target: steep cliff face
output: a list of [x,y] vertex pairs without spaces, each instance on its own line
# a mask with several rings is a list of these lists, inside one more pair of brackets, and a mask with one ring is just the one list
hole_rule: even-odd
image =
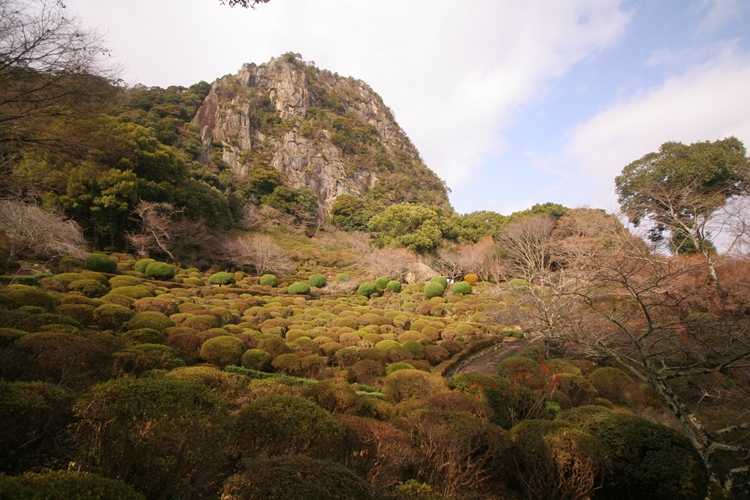
[[302,61],[299,55],[287,54],[261,65],[245,64],[237,74],[217,79],[192,122],[201,128],[202,152],[198,159],[219,169],[231,169],[240,180],[254,169],[272,167],[284,173],[290,187],[307,187],[328,210],[338,195],[346,194],[369,200],[377,206],[401,202],[419,202],[449,208],[446,189],[442,181],[423,164],[418,153],[379,96],[364,82],[330,73]]

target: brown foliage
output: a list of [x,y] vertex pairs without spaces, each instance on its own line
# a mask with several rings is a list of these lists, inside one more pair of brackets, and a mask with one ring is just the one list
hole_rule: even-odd
[[276,244],[270,236],[257,234],[253,235],[247,234],[230,240],[225,243],[223,251],[228,261],[237,266],[249,265],[255,270],[255,274],[260,275],[269,273],[284,276],[294,271],[294,265],[288,254]]

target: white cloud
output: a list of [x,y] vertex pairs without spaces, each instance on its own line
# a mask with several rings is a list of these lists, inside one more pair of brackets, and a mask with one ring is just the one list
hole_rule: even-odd
[[702,0],[700,9],[706,12],[698,26],[698,31],[704,33],[713,33],[717,31],[726,23],[741,13],[742,9],[747,9],[747,5],[743,4],[743,0]]
[[624,166],[650,152],[656,151],[663,142],[674,141],[689,143],[708,140],[713,141],[734,135],[750,147],[750,94],[747,90],[750,79],[750,54],[737,53],[729,47],[711,62],[691,68],[680,75],[669,78],[657,87],[646,89],[628,99],[613,104],[574,129],[564,151],[566,158],[580,169],[578,176],[592,180],[597,187],[593,195],[593,205],[598,206],[611,206],[615,199],[613,182]]

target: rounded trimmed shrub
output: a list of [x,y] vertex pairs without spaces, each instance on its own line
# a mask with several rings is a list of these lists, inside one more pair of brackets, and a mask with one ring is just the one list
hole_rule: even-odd
[[525,279],[515,278],[508,281],[507,283],[511,291],[518,293],[524,293],[529,291],[529,283]]
[[466,281],[461,281],[454,284],[452,288],[453,293],[458,294],[464,295],[472,293],[472,288],[470,283]]
[[116,330],[124,323],[130,319],[135,315],[134,311],[127,307],[115,304],[102,304],[102,305],[93,310],[93,317],[96,324],[103,330]]
[[220,286],[224,285],[235,284],[236,280],[233,274],[227,272],[221,271],[211,275],[208,280],[209,284],[219,285]]
[[200,354],[201,358],[222,368],[228,365],[239,365],[243,355],[247,348],[243,341],[233,336],[222,335],[208,339],[201,345]]
[[153,262],[149,263],[145,270],[144,274],[150,278],[161,280],[165,280],[172,279],[175,275],[175,271],[173,266],[169,264],[161,262]]
[[441,284],[444,289],[447,288],[448,282],[447,278],[443,276],[435,276],[429,281],[433,283],[437,283]]
[[134,265],[134,270],[140,273],[145,274],[146,269],[148,265],[154,262],[157,262],[153,259],[149,258],[145,258],[137,261]]
[[84,262],[84,269],[87,270],[105,273],[113,274],[117,272],[117,262],[104,254],[96,253],[92,253]]
[[121,335],[120,336],[126,343],[127,345],[132,346],[142,344],[160,344],[164,342],[165,336],[160,331],[150,328],[140,328],[138,329],[129,330]]
[[385,289],[389,291],[397,293],[401,291],[402,287],[402,285],[399,281],[391,280],[386,285]]
[[376,278],[374,282],[378,290],[384,290],[386,287],[389,281],[390,281],[388,277],[380,277]]
[[311,287],[320,288],[325,287],[327,283],[327,279],[324,275],[318,274],[312,274],[309,279],[308,282]]
[[359,285],[357,292],[360,295],[368,298],[372,295],[378,292],[378,288],[374,282],[364,282]]
[[136,313],[132,318],[128,320],[124,327],[128,330],[134,330],[144,328],[148,328],[162,332],[167,328],[176,326],[174,322],[162,312],[149,311]]
[[57,302],[54,297],[38,289],[29,287],[29,288],[23,287],[25,288],[15,288],[8,291],[3,295],[10,300],[12,304],[15,308],[26,306],[37,306],[42,308],[48,312],[54,312]]
[[310,294],[310,285],[304,282],[296,282],[289,286],[286,293],[293,294]]
[[271,371],[273,358],[268,352],[258,349],[248,349],[242,356],[241,361],[243,366],[246,368],[259,371]]
[[265,286],[278,287],[279,283],[279,279],[275,275],[271,274],[265,274],[260,278],[259,283],[260,285]]
[[122,296],[130,298],[136,300],[147,297],[153,297],[153,293],[149,287],[142,285],[137,285],[133,286],[125,286],[113,287],[108,295]]
[[464,276],[463,280],[467,282],[472,285],[476,284],[479,280],[479,278],[476,274],[472,273],[469,273]]
[[336,282],[345,282],[349,281],[351,277],[348,273],[338,273],[340,274],[336,274],[335,279]]
[[435,297],[439,297],[443,295],[445,288],[442,284],[436,281],[431,281],[425,285],[424,291],[424,295],[427,299]]
[[92,279],[82,279],[71,282],[68,286],[67,289],[71,291],[79,292],[87,297],[94,298],[102,297],[109,292],[109,288],[97,281]]

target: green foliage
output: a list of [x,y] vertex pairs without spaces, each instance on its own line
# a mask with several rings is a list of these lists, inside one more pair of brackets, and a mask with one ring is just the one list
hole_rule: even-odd
[[158,262],[151,262],[146,268],[144,274],[149,277],[154,279],[161,280],[165,280],[172,279],[175,275],[175,271],[172,265],[166,263]]
[[116,376],[123,376],[128,374],[138,376],[150,370],[158,369],[163,370],[171,370],[178,367],[184,366],[185,362],[180,358],[178,352],[174,349],[166,345],[147,343],[143,343],[115,352],[112,371]]
[[374,282],[378,290],[384,290],[390,280],[388,277],[381,276],[381,277],[376,278]]
[[122,481],[103,477],[86,472],[68,471],[51,471],[43,473],[27,472],[20,476],[0,476],[0,498],[15,499],[53,500],[60,499],[92,500],[99,500],[105,498],[111,500],[145,500],[144,496]]
[[387,400],[394,404],[413,399],[423,398],[433,394],[447,390],[447,383],[443,377],[418,370],[400,370],[392,373],[385,377],[383,381],[383,388],[384,394]]
[[209,277],[208,282],[211,284],[222,286],[223,285],[235,284],[236,280],[233,274],[226,272],[221,271],[213,274]]
[[243,407],[238,414],[239,445],[243,456],[249,458],[262,454],[269,456],[279,456],[303,454],[322,458],[333,454],[344,433],[343,425],[325,410],[311,401],[295,396],[272,395],[257,400]]
[[341,500],[360,499],[365,500],[373,498],[370,486],[350,469],[336,462],[315,459],[301,455],[275,458],[262,458],[248,462],[245,472],[230,477],[224,484],[221,498],[271,498],[303,500]]
[[295,222],[300,225],[308,227],[313,227],[317,224],[318,218],[318,202],[316,198],[307,187],[291,188],[284,186],[277,186],[270,195],[265,196],[261,199],[262,203],[294,217]]
[[109,292],[109,288],[97,281],[92,279],[80,279],[70,283],[67,287],[68,291],[78,292],[88,297],[101,297],[105,295]]
[[135,315],[135,312],[129,308],[120,305],[112,304],[102,304],[93,311],[94,320],[99,327],[104,330],[117,330],[124,323],[130,319]]
[[87,270],[105,273],[113,274],[117,272],[117,262],[107,256],[108,255],[93,253],[84,262],[84,269]]
[[335,277],[335,281],[338,282],[345,282],[350,281],[351,277],[348,273],[337,273]]
[[140,328],[129,330],[119,336],[127,345],[131,346],[141,344],[159,344],[164,342],[165,336],[160,331],[150,328]]
[[368,224],[368,230],[379,246],[400,247],[406,248],[416,253],[425,253],[435,249],[443,235],[440,229],[440,215],[436,209],[424,205],[403,203],[391,206],[371,218]]
[[620,404],[626,404],[626,395],[636,382],[626,373],[614,367],[603,367],[595,370],[587,376],[588,380],[595,389],[600,397],[606,398],[615,403]]
[[[689,243],[683,247],[689,251],[694,251],[705,242],[706,236],[695,227],[702,227],[699,219],[707,219],[731,197],[746,193],[749,187],[748,162],[744,145],[737,138],[732,137],[714,142],[700,142],[689,145],[673,142],[663,143],[658,152],[650,153],[624,167],[622,173],[615,180],[619,203],[631,222],[637,226],[646,219],[654,223],[648,235],[654,241],[662,240],[664,232],[671,231],[673,236],[680,235],[672,243]],[[683,246],[674,247],[679,254]]]
[[322,288],[326,286],[327,280],[325,276],[320,274],[314,274],[310,276],[308,281],[310,286],[318,288]]
[[433,297],[438,297],[442,296],[445,290],[444,286],[438,282],[434,281],[426,284],[424,290],[424,294],[425,298],[429,299]]
[[95,386],[80,398],[74,409],[79,420],[74,437],[79,451],[77,460],[85,469],[107,476],[119,477],[151,498],[208,495],[218,486],[219,473],[225,462],[232,424],[224,402],[203,385],[173,378],[151,377],[147,378],[121,378]]
[[439,283],[444,289],[447,288],[448,284],[448,280],[445,276],[441,276],[439,275],[432,278],[431,278],[430,282]]
[[392,292],[397,293],[401,291],[402,287],[401,283],[399,281],[391,280],[386,285],[385,289]]
[[270,371],[272,367],[271,364],[274,358],[267,352],[260,349],[248,349],[242,356],[241,360],[242,366],[251,370],[264,371]]
[[134,265],[134,270],[143,274],[145,274],[146,269],[148,265],[155,262],[155,259],[145,258],[143,259],[139,259]]
[[357,292],[358,294],[365,297],[369,297],[378,292],[377,285],[373,282],[364,282],[359,285]]
[[200,357],[222,368],[228,365],[239,365],[244,353],[248,349],[242,340],[232,336],[220,336],[206,340],[202,345],[200,351]]
[[526,280],[518,278],[513,278],[507,282],[509,287],[513,292],[518,293],[524,293],[529,291],[529,284]]
[[296,282],[289,286],[286,293],[293,294],[309,294],[311,290],[310,289],[310,285],[304,282]]
[[265,274],[260,278],[259,283],[260,285],[265,286],[277,287],[279,285],[279,281],[277,277],[275,275],[271,274]]
[[15,288],[5,291],[4,297],[10,300],[14,308],[19,308],[25,306],[38,306],[49,312],[54,312],[57,304],[55,298],[44,292],[35,288]]
[[707,486],[707,475],[701,459],[687,437],[678,431],[662,425],[652,423],[637,416],[614,412],[601,408],[579,407],[562,413],[560,418],[597,437],[604,447],[612,463],[612,468],[606,476],[601,494],[605,498],[632,498],[655,499],[671,498],[700,499],[705,497]]
[[332,222],[334,226],[347,231],[366,231],[368,223],[373,214],[366,206],[363,200],[350,195],[339,195],[336,199],[331,209]]
[[470,283],[466,281],[460,281],[453,284],[452,291],[456,294],[467,295],[472,293],[472,288]]
[[[0,435],[0,471],[6,473],[18,473],[18,464],[26,461],[37,452],[50,452],[54,445],[56,439],[62,439],[63,432],[72,419],[71,407],[73,398],[69,392],[52,384],[37,382],[10,382],[0,380],[0,420],[3,426],[3,431]],[[0,488],[1,493],[7,485],[3,484]],[[4,494],[0,493],[0,499]]]
[[172,320],[163,313],[154,311],[144,311],[136,314],[126,322],[124,326],[126,330],[133,330],[145,328],[149,328],[162,333],[167,328],[176,326],[173,320]]

